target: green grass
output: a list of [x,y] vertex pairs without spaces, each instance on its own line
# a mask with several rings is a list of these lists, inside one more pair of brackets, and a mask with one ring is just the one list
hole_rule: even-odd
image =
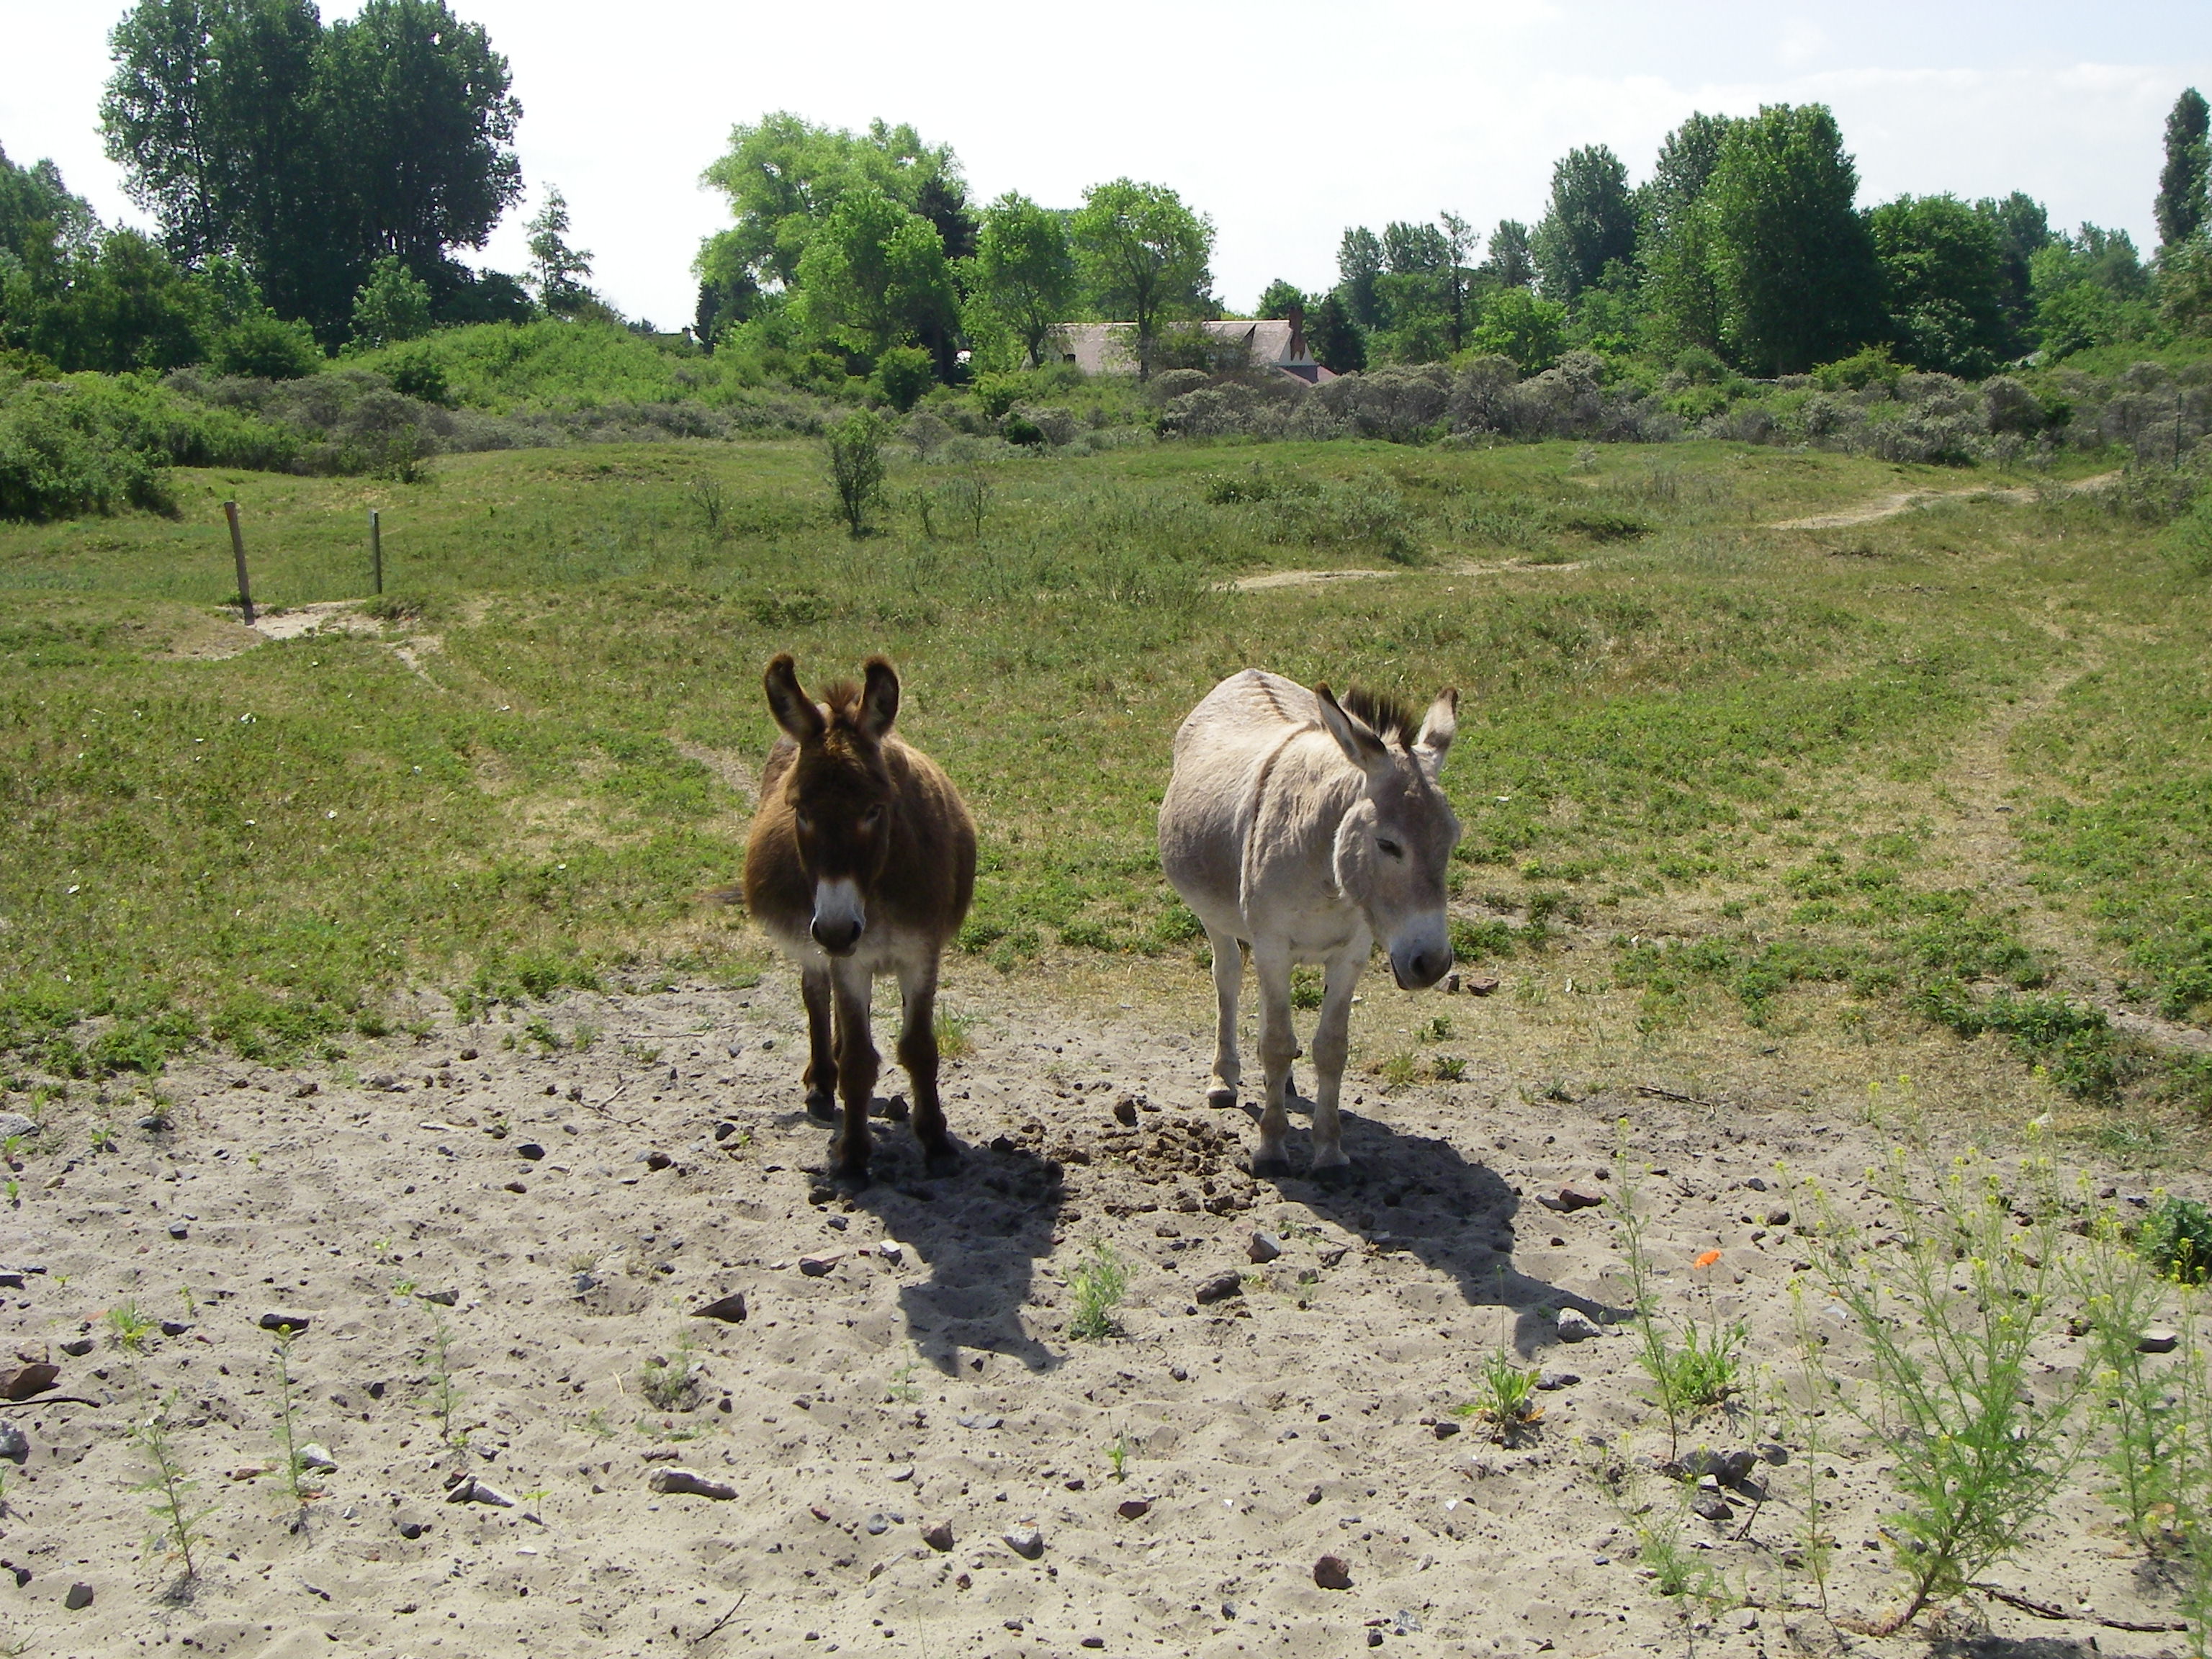
[[[2202,949],[2202,821],[2204,588],[2089,507],[1960,503],[1834,534],[1766,532],[1760,525],[1905,487],[1956,487],[1958,473],[1715,443],[1607,448],[1580,471],[1571,444],[1436,452],[1376,444],[1162,445],[989,462],[983,526],[915,510],[914,492],[951,475],[897,448],[882,529],[855,543],[836,524],[816,444],[780,441],[599,447],[445,457],[421,486],[174,469],[179,514],[0,527],[0,799],[12,842],[0,869],[0,1042],[64,1074],[146,1070],[204,1038],[268,1054],[340,1043],[397,988],[428,983],[475,1003],[684,972],[742,977],[754,947],[701,892],[736,877],[749,808],[741,787],[771,739],[758,683],[767,657],[790,648],[811,684],[885,651],[906,677],[901,729],[945,763],[982,829],[979,892],[961,947],[1011,973],[1068,951],[1190,956],[1199,933],[1160,878],[1152,833],[1176,722],[1218,677],[1257,662],[1305,680],[1464,693],[1448,786],[1468,831],[1455,872],[1456,941],[1473,959],[1544,952],[1559,926],[1729,904],[1736,931],[1619,949],[1655,1020],[1694,1018],[1712,988],[1762,1023],[1814,983],[1899,998],[1944,977],[2033,987],[2040,965],[1968,878],[1928,864],[1911,826],[1866,804],[1928,788],[1955,742],[2081,652],[2049,618],[2101,634],[2106,665],[2017,739],[2039,858],[2172,1006]],[[388,623],[382,637],[306,638],[209,660],[234,583],[219,502],[238,499],[264,608],[366,595],[366,509],[383,512]],[[1233,592],[1240,572],[1378,564],[1401,573],[1383,580]],[[1260,457],[1269,490],[1224,489]],[[2155,743],[2118,743],[2121,712]],[[414,637],[419,673],[390,647]]]

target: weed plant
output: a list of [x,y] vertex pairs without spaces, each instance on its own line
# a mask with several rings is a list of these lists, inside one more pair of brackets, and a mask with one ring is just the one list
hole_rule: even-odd
[[428,1346],[431,1375],[428,1404],[438,1419],[441,1442],[456,1451],[465,1449],[466,1431],[455,1430],[455,1419],[465,1397],[455,1376],[452,1352],[453,1334],[441,1316],[434,1316],[434,1329]]
[[178,1395],[172,1389],[155,1411],[133,1425],[131,1437],[151,1468],[148,1475],[135,1489],[147,1496],[149,1517],[154,1523],[148,1550],[161,1549],[181,1564],[182,1574],[175,1591],[179,1596],[188,1594],[199,1576],[195,1553],[207,1540],[206,1522],[217,1510],[215,1504],[196,1505],[193,1499],[198,1482],[185,1473],[171,1436],[171,1419]]
[[649,1359],[641,1370],[641,1389],[646,1399],[656,1410],[668,1413],[688,1408],[696,1397],[698,1376],[704,1364],[696,1353],[688,1331],[681,1332],[669,1355]]
[[1067,1332],[1073,1339],[1100,1341],[1120,1333],[1115,1313],[1126,1296],[1130,1275],[1127,1262],[1111,1246],[1102,1240],[1094,1243],[1090,1258],[1070,1271],[1067,1279],[1072,1304]]
[[2212,1272],[2212,1212],[2199,1201],[2164,1194],[2136,1231],[2136,1248],[2141,1257],[2160,1275],[2181,1284],[2201,1285]]
[[1545,1409],[1533,1399],[1540,1371],[1518,1364],[1509,1352],[1500,1349],[1489,1352],[1477,1373],[1478,1392],[1475,1400],[1464,1410],[1487,1425],[1491,1437],[1501,1443],[1510,1443],[1540,1424]]
[[2018,1548],[2080,1452],[2075,1410],[2084,1377],[2046,1375],[2033,1355],[2063,1325],[2062,1210],[2050,1188],[2050,1164],[2038,1156],[2024,1163],[2021,1192],[2010,1196],[1995,1170],[1969,1157],[1926,1173],[1900,1148],[1869,1176],[1894,1213],[1895,1243],[1875,1244],[1839,1218],[1824,1190],[1808,1188],[1821,1219],[1811,1245],[1814,1273],[1865,1351],[1867,1382],[1856,1389],[1830,1380],[1835,1400],[1887,1446],[1902,1509],[1892,1520],[1895,1565],[1905,1578],[1904,1600],[1882,1630],[1901,1629],[1932,1602],[1966,1591],[1980,1574]]
[[[1625,1121],[1617,1137],[1610,1205],[1619,1231],[1632,1304],[1637,1315],[1637,1361],[1654,1385],[1654,1399],[1667,1420],[1670,1460],[1678,1455],[1681,1430],[1704,1413],[1719,1407],[1742,1388],[1747,1327],[1741,1319],[1722,1323],[1708,1278],[1698,1281],[1706,1314],[1702,1325],[1694,1316],[1675,1321],[1667,1316],[1645,1235],[1645,1220],[1638,1204],[1639,1182],[1628,1153]],[[1703,1275],[1719,1258],[1714,1250],[1698,1257],[1692,1270]]]
[[303,1458],[298,1446],[295,1387],[291,1365],[292,1334],[289,1330],[277,1333],[272,1351],[277,1387],[276,1433],[280,1461],[280,1487],[295,1512],[302,1510],[316,1494],[305,1483]]

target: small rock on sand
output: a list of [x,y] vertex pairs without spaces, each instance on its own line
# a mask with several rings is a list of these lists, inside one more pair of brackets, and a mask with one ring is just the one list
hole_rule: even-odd
[[1557,1330],[1561,1341],[1571,1343],[1579,1342],[1601,1334],[1599,1327],[1580,1310],[1568,1307],[1560,1309],[1557,1316]]
[[1326,1589],[1339,1590],[1350,1589],[1352,1582],[1348,1566],[1339,1556],[1325,1553],[1313,1565],[1313,1579],[1317,1587]]
[[905,1255],[905,1248],[902,1243],[895,1239],[887,1238],[879,1242],[876,1248],[877,1253],[884,1261],[894,1267],[902,1265]]
[[1209,1305],[1243,1294],[1243,1286],[1238,1275],[1232,1271],[1218,1273],[1209,1278],[1199,1285],[1194,1294],[1194,1299],[1201,1305]]
[[307,1315],[295,1312],[272,1310],[263,1314],[258,1322],[260,1328],[271,1331],[294,1333],[307,1328],[312,1322]]
[[40,1126],[35,1121],[20,1113],[9,1112],[0,1112],[0,1141],[30,1137],[39,1133]]
[[1603,1195],[1581,1186],[1570,1185],[1561,1188],[1556,1195],[1540,1195],[1540,1202],[1556,1212],[1569,1212],[1601,1206],[1605,1201]]
[[31,1443],[21,1430],[12,1424],[0,1423],[0,1458],[21,1466],[27,1462]]
[[671,1467],[654,1470],[647,1484],[655,1492],[696,1496],[714,1500],[732,1500],[738,1496],[737,1488],[685,1468]]
[[319,1473],[335,1471],[338,1466],[328,1450],[319,1443],[311,1442],[300,1448],[296,1454],[301,1468],[305,1471]]
[[1283,1245],[1279,1239],[1266,1231],[1255,1230],[1251,1235],[1248,1246],[1248,1259],[1255,1264],[1264,1264],[1273,1261],[1283,1254]]
[[1578,1374],[1563,1370],[1548,1370],[1542,1373],[1535,1386],[1540,1391],[1557,1391],[1579,1383],[1583,1380]]
[[830,1274],[843,1258],[843,1252],[833,1252],[800,1257],[798,1265],[802,1274],[811,1277],[822,1277]]
[[949,1522],[941,1522],[923,1529],[921,1535],[924,1542],[932,1548],[940,1553],[948,1553],[952,1549],[955,1541],[953,1530]]
[[1017,1554],[1027,1559],[1036,1559],[1042,1554],[1045,1542],[1039,1529],[1033,1526],[1011,1528],[1004,1535],[1004,1542]]
[[696,1310],[693,1316],[716,1320],[733,1323],[744,1322],[747,1319],[748,1310],[745,1297],[742,1292],[732,1292]]
[[1116,1506],[1116,1514],[1125,1520],[1133,1520],[1140,1518],[1149,1512],[1152,1505],[1151,1500],[1140,1498],[1131,1498],[1124,1500]]
[[455,1504],[477,1503],[495,1507],[514,1507],[514,1499],[488,1484],[471,1476],[464,1476],[445,1493],[445,1502]]
[[1703,1518],[1716,1522],[1725,1522],[1734,1518],[1734,1512],[1728,1502],[1717,1492],[1701,1492],[1691,1501],[1692,1510]]
[[2140,1337],[2136,1345],[2138,1352],[2149,1354],[2161,1354],[2173,1352],[2179,1345],[2179,1333],[2169,1328],[2154,1328],[2144,1332]]
[[72,1583],[65,1595],[64,1605],[69,1611],[79,1611],[91,1605],[94,1598],[94,1590],[89,1583],[80,1581]]

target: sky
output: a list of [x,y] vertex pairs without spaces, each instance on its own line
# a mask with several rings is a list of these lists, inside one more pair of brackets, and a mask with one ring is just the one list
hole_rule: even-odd
[[[1541,216],[1553,161],[1576,145],[1610,144],[1640,181],[1666,132],[1693,110],[1747,114],[1764,103],[1824,101],[1835,111],[1869,204],[1905,192],[2035,196],[2059,226],[2092,220],[2154,246],[2152,211],[2166,114],[2183,86],[2212,87],[2212,6],[2201,0],[1860,1],[1856,5],[1596,0],[1387,0],[1060,7],[1023,0],[846,0],[832,8],[729,0],[448,0],[508,57],[525,112],[518,143],[530,194],[475,260],[514,271],[526,263],[522,226],[550,185],[568,198],[576,243],[593,252],[596,286],[621,310],[671,329],[690,319],[696,289],[688,267],[702,238],[727,222],[722,199],[696,182],[735,125],[782,108],[830,126],[904,120],[957,152],[975,202],[1015,189],[1049,205],[1076,205],[1085,186],[1121,175],[1170,185],[1216,223],[1216,290],[1229,306],[1248,308],[1270,278],[1327,288],[1343,228],[1455,211],[1479,227]],[[0,146],[18,164],[50,155],[105,219],[141,224],[96,130],[107,35],[124,0],[0,0]],[[361,0],[324,0],[325,19],[352,15]]]

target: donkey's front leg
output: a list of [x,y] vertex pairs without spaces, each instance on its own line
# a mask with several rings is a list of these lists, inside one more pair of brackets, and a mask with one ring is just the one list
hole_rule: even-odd
[[870,1023],[872,974],[868,969],[855,966],[850,958],[836,959],[830,969],[835,996],[837,1076],[843,1108],[842,1127],[832,1144],[832,1173],[836,1179],[854,1187],[866,1186],[872,1143],[868,1115],[879,1070],[879,1057],[872,1042]]
[[832,995],[830,970],[826,967],[801,969],[801,989],[807,1018],[810,1054],[804,1078],[807,1111],[812,1115],[827,1121],[833,1119],[838,1071],[833,1050]]
[[934,1029],[934,1003],[939,967],[933,959],[925,964],[901,968],[899,975],[902,1000],[902,1024],[897,1048],[898,1059],[908,1073],[914,1094],[913,1125],[931,1174],[949,1174],[958,1167],[958,1153],[948,1133],[938,1086],[939,1055]]
[[1358,936],[1328,961],[1326,972],[1326,986],[1314,1042],[1314,1060],[1318,1079],[1312,1122],[1312,1179],[1328,1184],[1343,1178],[1350,1162],[1342,1150],[1339,1108],[1342,1075],[1348,1054],[1348,1017],[1352,994],[1372,945],[1367,929],[1360,929]]
[[1206,934],[1212,956],[1212,971],[1217,1001],[1217,1045],[1207,1097],[1208,1107],[1218,1109],[1233,1109],[1237,1103],[1241,1078],[1237,1024],[1245,947],[1236,937],[1208,927]]
[[1254,940],[1251,953],[1261,1004],[1260,1052],[1266,1079],[1266,1100],[1260,1124],[1260,1141],[1253,1158],[1252,1170],[1256,1176],[1289,1173],[1285,1146],[1288,1124],[1286,1104],[1291,1063],[1298,1052],[1291,1022],[1290,949],[1285,943]]

